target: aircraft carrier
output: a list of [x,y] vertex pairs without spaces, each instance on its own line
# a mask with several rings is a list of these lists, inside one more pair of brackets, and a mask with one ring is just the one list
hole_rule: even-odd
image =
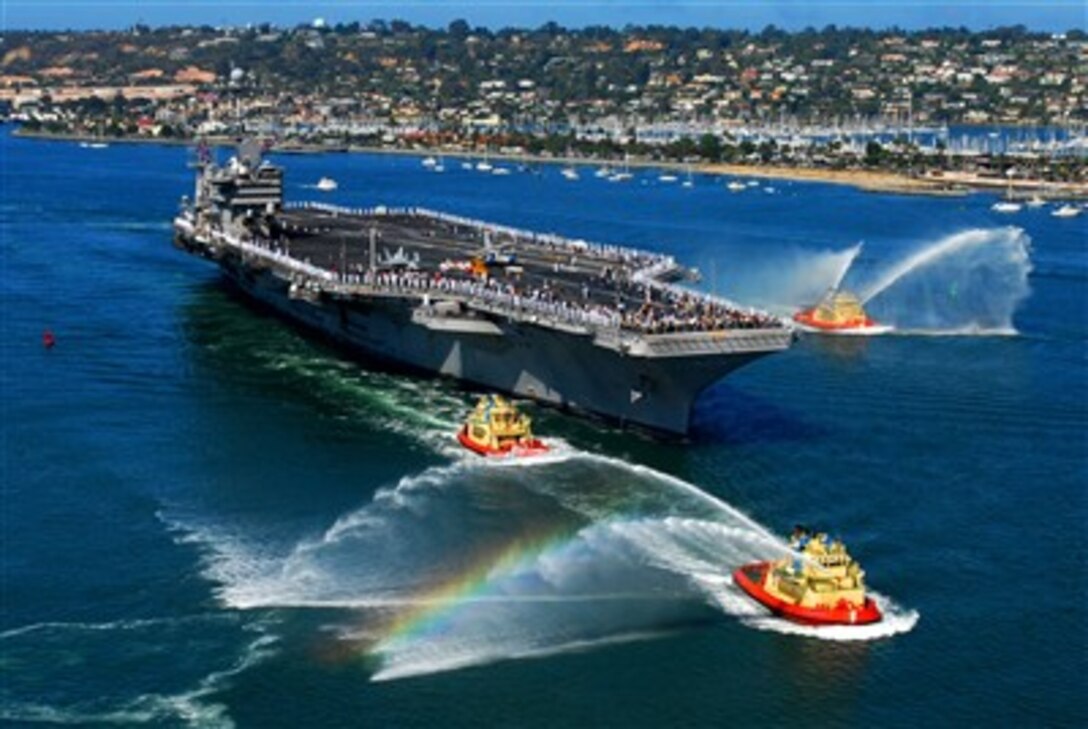
[[365,359],[456,379],[487,391],[497,391],[670,434],[687,434],[693,405],[700,392],[733,370],[767,354],[789,348],[794,336],[790,327],[773,316],[678,286],[687,272],[671,256],[516,229],[418,208],[344,208],[320,203],[284,204],[283,169],[261,159],[258,148],[245,144],[227,164],[217,164],[203,151],[199,153],[194,197],[185,197],[174,223],[175,246],[213,261],[242,292]]

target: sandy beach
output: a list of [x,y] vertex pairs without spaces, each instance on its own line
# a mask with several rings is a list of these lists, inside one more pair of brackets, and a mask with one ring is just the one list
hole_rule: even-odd
[[771,166],[709,164],[698,168],[700,172],[729,176],[741,176],[850,185],[869,191],[915,194],[951,195],[964,194],[966,190],[950,188],[947,182],[917,178],[885,171],[855,170],[840,170]]

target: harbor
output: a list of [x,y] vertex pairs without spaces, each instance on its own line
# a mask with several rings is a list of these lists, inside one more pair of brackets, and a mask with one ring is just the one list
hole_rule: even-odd
[[[0,727],[127,726],[172,729],[465,729],[1006,726],[1087,728],[1088,462],[1088,40],[1082,3],[799,3],[793,0],[661,3],[245,3],[24,0],[5,4],[0,42],[0,272]],[[1038,589],[1016,590],[1016,575],[1046,576]]]
[[[463,145],[433,147],[376,145],[330,145],[318,143],[272,143],[269,150],[282,155],[379,154],[419,158],[436,154],[456,160],[472,161],[485,155],[494,160],[514,164],[589,170],[624,164],[635,170],[696,174],[724,182],[736,177],[845,185],[876,193],[915,194],[945,197],[1012,187],[1029,194],[1040,192],[1055,200],[1088,200],[1088,184],[1082,180],[1056,180],[1030,174],[1006,176],[1000,167],[991,170],[991,150],[1010,148],[1014,167],[1018,161],[1027,162],[1027,169],[1048,164],[1052,149],[1022,142],[988,142],[989,136],[984,130],[971,135],[951,152],[942,152],[935,147],[929,147],[926,156],[932,166],[914,169],[874,169],[857,164],[864,154],[864,147],[850,149],[839,163],[829,165],[827,157],[819,164],[794,161],[765,163],[754,159],[744,163],[682,162],[655,159],[545,154],[467,148]],[[29,139],[101,144],[108,142],[176,146],[191,146],[195,140],[184,139],[168,140],[144,136],[111,138],[107,140],[92,134],[53,133],[20,129],[17,133]],[[204,144],[229,148],[237,141],[234,137],[212,135],[201,138]],[[1067,151],[1075,160],[1084,157],[1082,144]],[[900,139],[906,134],[906,127],[898,129]],[[1016,129],[1005,131],[1014,140]]]
[[[928,721],[1076,725],[1087,714],[1069,636],[1079,636],[1081,615],[1069,599],[1082,589],[1083,497],[1083,375],[1084,219],[1054,217],[1055,202],[1006,214],[990,209],[1006,190],[954,198],[873,193],[817,182],[726,189],[697,175],[690,189],[635,168],[626,184],[584,172],[576,183],[555,171],[497,176],[447,163],[442,175],[426,169],[418,157],[370,154],[269,156],[285,169],[284,200],[315,201],[324,209],[283,207],[291,226],[331,230],[210,242],[207,260],[171,247],[179,197],[194,194],[194,173],[179,146],[113,144],[103,150],[13,137],[0,135],[9,183],[0,222],[4,251],[6,485],[4,655],[9,662],[0,709],[3,722],[265,727],[352,724],[476,726],[483,720],[529,727],[563,722],[637,725],[809,722],[894,725]],[[512,251],[505,228],[645,253],[630,274],[670,258],[700,279],[675,272],[661,283],[782,317],[814,305],[838,277],[893,334],[869,337],[803,336],[786,349],[751,362],[700,392],[682,443],[522,397],[510,398],[549,451],[513,461],[476,455],[456,438],[490,388],[372,362],[248,295],[218,263],[242,265],[302,313],[334,300],[341,285],[371,304],[408,301],[398,322],[405,332],[432,291],[364,281],[371,260],[441,270],[442,252],[396,239],[422,229],[450,237],[452,263],[488,255],[479,227],[443,234],[432,213],[484,223],[496,261]],[[731,581],[737,568],[792,555],[784,538],[798,521],[843,541],[883,619],[868,625],[805,626],[775,615]],[[1053,570],[1055,590],[1010,595],[1005,577],[1043,565]],[[616,327],[557,321],[533,329],[587,344]],[[554,274],[552,257],[526,267],[520,296]],[[703,338],[704,331],[652,332],[620,323],[620,337]],[[483,319],[497,316],[483,297],[444,292]],[[586,355],[553,346],[566,368]],[[481,282],[454,268],[440,280]],[[290,290],[292,272],[318,287]],[[582,300],[572,283],[563,300]]]

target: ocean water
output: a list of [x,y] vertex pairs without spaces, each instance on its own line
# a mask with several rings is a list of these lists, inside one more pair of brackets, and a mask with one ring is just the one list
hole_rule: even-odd
[[[209,265],[173,250],[169,222],[192,181],[183,149],[119,144],[100,151],[0,134],[0,307],[3,508],[0,526],[0,718],[6,725],[299,726],[627,726],[1017,724],[1083,727],[1088,720],[1086,609],[1088,266],[1085,219],[1053,219],[1046,208],[1004,217],[990,210],[994,197],[933,198],[867,194],[846,187],[773,181],[730,194],[722,181],[697,176],[690,190],[643,172],[627,184],[564,180],[553,166],[497,178],[463,170],[455,159],[437,176],[409,157],[340,155],[286,157],[289,197],[359,204],[421,205],[529,228],[668,251],[702,270],[707,290],[787,312],[842,275],[848,287],[870,294],[870,310],[901,333],[868,339],[803,338],[792,350],[741,370],[704,393],[689,443],[666,443],[530,405],[539,431],[559,443],[556,456],[532,465],[489,465],[463,457],[449,437],[474,395],[448,383],[367,369],[236,298]],[[846,538],[890,616],[878,629],[803,630],[766,616],[731,585],[727,575],[741,562],[779,553],[781,535],[798,522],[816,524]],[[307,188],[325,174],[341,184],[331,196]],[[40,345],[46,328],[57,335],[52,351]]]

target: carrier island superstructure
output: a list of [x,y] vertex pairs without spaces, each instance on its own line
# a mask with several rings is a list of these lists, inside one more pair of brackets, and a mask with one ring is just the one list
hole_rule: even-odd
[[263,160],[254,148],[244,144],[230,162],[220,165],[201,154],[193,199],[184,198],[174,225],[177,247],[215,262],[242,292],[296,323],[333,341],[364,360],[457,379],[481,390],[502,392],[671,434],[687,434],[693,403],[701,391],[736,368],[791,345],[792,329],[775,317],[679,286],[675,282],[687,273],[671,256],[525,231],[417,208],[346,208],[323,204],[283,204],[283,169]]

